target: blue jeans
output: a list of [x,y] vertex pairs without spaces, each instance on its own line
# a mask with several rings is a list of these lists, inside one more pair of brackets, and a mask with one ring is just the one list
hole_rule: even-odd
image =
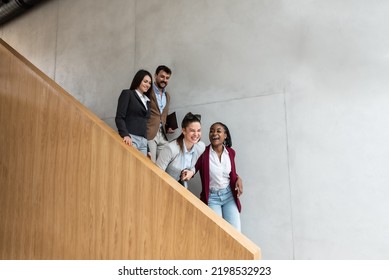
[[141,136],[137,136],[137,135],[130,134],[132,142],[132,145],[135,147],[145,155],[147,155],[147,139]]
[[222,217],[233,226],[240,232],[241,230],[240,214],[235,202],[230,186],[226,188],[221,190],[215,191],[210,190],[208,202],[208,206],[220,216]]

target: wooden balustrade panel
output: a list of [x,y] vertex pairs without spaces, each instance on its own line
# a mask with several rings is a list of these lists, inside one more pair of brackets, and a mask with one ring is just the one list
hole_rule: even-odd
[[214,213],[196,197],[177,183],[134,148],[125,146],[118,134],[4,42],[0,40],[0,232],[0,259],[260,259],[260,249]]

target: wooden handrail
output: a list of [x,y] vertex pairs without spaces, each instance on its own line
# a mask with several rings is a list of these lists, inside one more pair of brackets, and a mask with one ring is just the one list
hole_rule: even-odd
[[0,235],[0,259],[260,259],[260,249],[247,238],[219,217],[196,197],[134,148],[126,146],[116,132],[7,44],[0,38]]

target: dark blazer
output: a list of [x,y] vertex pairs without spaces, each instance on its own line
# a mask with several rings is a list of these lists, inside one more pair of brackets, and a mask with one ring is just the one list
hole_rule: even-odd
[[135,90],[126,89],[122,91],[118,100],[118,103],[115,121],[119,133],[121,137],[128,136],[131,134],[147,138],[147,121],[150,115],[150,102],[147,102],[147,110]]
[[166,105],[163,110],[161,115],[159,108],[158,103],[153,87],[152,88],[149,95],[148,96],[151,101],[150,104],[150,117],[148,121],[148,126],[147,139],[149,140],[153,140],[157,133],[159,129],[160,125],[160,123],[162,123],[162,127],[165,134],[166,135],[165,127],[167,115],[168,115],[170,100],[170,95],[167,91],[166,94]]
[[[209,193],[210,193],[209,184],[210,180],[209,169],[209,160],[210,162],[209,155],[210,145],[208,145],[202,155],[199,157],[195,166],[196,172],[199,170],[202,184],[202,191],[200,195],[200,199],[206,204],[208,205]],[[238,176],[236,172],[235,159],[235,151],[231,148],[225,147],[228,151],[231,163],[230,181],[230,185],[233,196],[239,212],[241,212],[241,204],[239,199],[237,195],[238,191],[234,189]]]

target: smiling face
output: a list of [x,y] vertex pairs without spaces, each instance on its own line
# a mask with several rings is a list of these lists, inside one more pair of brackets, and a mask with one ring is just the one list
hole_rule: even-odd
[[147,75],[145,75],[143,79],[137,89],[141,92],[144,93],[146,93],[149,89],[151,86],[151,77]]
[[228,136],[223,126],[217,123],[211,126],[209,134],[209,139],[211,143],[212,147],[216,147],[222,145],[227,138]]
[[196,143],[200,140],[201,136],[201,126],[200,122],[199,122],[195,121],[197,122],[192,122],[188,124],[185,128],[182,128],[182,132],[184,136],[184,140],[187,147],[189,149]]
[[155,76],[155,83],[159,90],[163,90],[168,84],[170,78],[170,74],[162,70],[157,74]]

